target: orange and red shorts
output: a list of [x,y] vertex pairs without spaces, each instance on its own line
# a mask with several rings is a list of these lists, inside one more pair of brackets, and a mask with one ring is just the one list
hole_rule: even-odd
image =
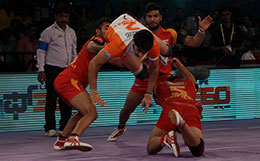
[[78,77],[74,77],[63,75],[58,75],[54,82],[54,87],[59,96],[67,103],[71,101],[71,99],[75,97],[78,94],[84,91],[86,91],[86,85],[84,88],[83,82],[79,79],[76,78]]
[[[140,95],[144,95],[146,91],[148,84],[148,78],[143,79],[145,80],[141,80],[137,78],[136,78],[134,83],[132,87],[131,88],[132,91]],[[167,74],[161,74],[161,75],[159,74],[158,76],[157,81],[164,80],[173,74],[169,73]]]

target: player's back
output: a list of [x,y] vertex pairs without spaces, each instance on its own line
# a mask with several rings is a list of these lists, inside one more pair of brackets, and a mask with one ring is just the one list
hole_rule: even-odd
[[157,98],[160,103],[162,106],[168,104],[169,104],[172,102],[182,102],[186,103],[195,104],[196,94],[196,90],[195,86],[193,82],[186,79],[177,78],[172,81],[167,81],[167,80],[159,82],[157,85],[156,90],[156,94],[158,98]]

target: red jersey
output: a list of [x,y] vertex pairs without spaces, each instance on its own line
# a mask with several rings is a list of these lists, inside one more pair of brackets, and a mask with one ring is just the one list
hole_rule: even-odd
[[196,89],[195,85],[192,81],[185,79],[177,78],[173,81],[164,81],[158,82],[157,86],[156,87],[156,94],[158,98],[157,98],[162,107],[163,107],[175,102],[179,102],[191,104],[195,104],[196,102]]
[[176,125],[171,122],[169,118],[169,113],[172,109],[176,110],[190,127],[196,127],[200,129],[201,131],[201,124],[200,119],[202,119],[202,107],[200,103],[195,101],[196,95],[196,90],[195,85],[192,81],[184,79],[178,78],[173,81],[167,81],[165,80],[157,83],[156,90],[157,99],[160,104],[163,108],[159,119],[156,125],[156,127],[168,132],[173,130],[177,130],[177,129]]
[[87,48],[88,43],[95,37],[93,36],[92,38],[85,43],[78,55],[74,60],[61,74],[61,75],[65,75],[71,77],[75,77],[83,83],[84,88],[86,88],[88,84],[88,67],[89,63],[96,55],[96,53],[91,53],[87,52],[86,48]]
[[[161,27],[160,26],[160,30],[156,33],[153,33],[163,41],[170,45],[172,48],[173,44],[176,44],[177,38],[177,33],[176,31],[172,29],[168,29],[166,30]],[[164,74],[171,73],[172,69],[171,64],[168,64],[168,60],[172,58],[166,57],[162,57],[164,56],[160,55],[159,72],[159,76],[160,74]]]

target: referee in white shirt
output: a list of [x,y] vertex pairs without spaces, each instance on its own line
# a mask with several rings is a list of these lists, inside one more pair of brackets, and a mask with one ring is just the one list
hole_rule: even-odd
[[[54,89],[53,83],[58,74],[64,70],[74,59],[77,55],[76,48],[76,35],[74,30],[67,25],[69,21],[69,8],[64,5],[59,5],[55,11],[55,22],[50,26],[43,31],[39,40],[39,47],[37,51],[38,81],[42,84],[46,83],[46,88],[47,92],[46,96],[45,115],[45,123],[44,127],[46,136],[57,136],[58,134],[56,131],[56,122],[55,118],[56,102],[58,96]],[[59,131],[63,131],[64,127],[71,116],[72,109],[59,97],[59,106],[61,115]]]

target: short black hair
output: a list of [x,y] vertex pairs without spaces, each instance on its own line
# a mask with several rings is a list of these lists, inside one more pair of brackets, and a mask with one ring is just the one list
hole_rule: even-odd
[[135,33],[134,37],[133,38],[134,41],[136,46],[140,49],[145,51],[146,52],[150,50],[153,46],[154,38],[151,32],[145,29],[144,29],[142,30],[141,30]]
[[65,13],[70,14],[70,10],[68,6],[64,4],[58,4],[56,9],[55,10],[54,14],[57,15],[63,13]]
[[147,3],[145,7],[144,15],[145,17],[147,13],[154,10],[159,10],[160,15],[162,13],[162,9],[161,9],[160,5],[157,5],[159,4],[152,2],[148,2],[150,3]]
[[112,23],[112,20],[106,17],[102,17],[97,21],[95,29],[96,28],[97,29],[101,29],[102,24],[106,22],[108,23]]

